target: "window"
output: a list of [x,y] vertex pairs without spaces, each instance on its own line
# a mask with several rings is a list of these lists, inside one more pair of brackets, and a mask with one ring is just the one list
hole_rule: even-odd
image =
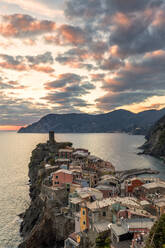
[[56,182],[56,184],[59,184],[59,182]]
[[87,222],[83,221],[83,225],[87,224],[85,223]]
[[106,212],[104,210],[103,215],[104,216],[106,216]]
[[85,210],[83,210],[83,215],[85,215]]
[[58,176],[56,176],[56,179],[58,179]]

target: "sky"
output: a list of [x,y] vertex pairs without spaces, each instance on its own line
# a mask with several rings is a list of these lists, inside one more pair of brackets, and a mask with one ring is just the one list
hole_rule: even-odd
[[52,113],[89,113],[93,114],[109,112],[116,109],[124,109],[134,112],[138,112],[153,109],[165,108],[165,0],[64,0],[0,0],[0,7],[0,114],[0,130],[15,130],[39,120],[42,116]]

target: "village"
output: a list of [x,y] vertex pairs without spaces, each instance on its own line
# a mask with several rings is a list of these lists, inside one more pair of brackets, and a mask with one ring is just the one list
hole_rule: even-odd
[[[138,173],[128,173],[127,176],[121,177],[121,174],[116,172],[114,167],[111,163],[93,155],[86,149],[78,148],[74,148],[70,145],[58,150],[53,159],[48,159],[44,161],[44,166],[45,176],[42,182],[42,188],[40,196],[43,201],[47,201],[54,202],[54,206],[55,212],[54,217],[61,216],[71,220],[74,224],[74,233],[71,227],[71,232],[64,242],[64,248],[87,247],[86,243],[88,239],[88,247],[135,248],[145,247],[145,242],[151,229],[155,222],[165,211],[165,182],[159,178],[148,175],[138,176]],[[54,138],[54,132],[49,132],[49,144],[56,142]],[[60,209],[57,200],[63,206]]]

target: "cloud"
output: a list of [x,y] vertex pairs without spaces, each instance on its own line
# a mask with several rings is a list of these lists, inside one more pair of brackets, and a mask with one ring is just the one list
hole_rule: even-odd
[[28,15],[18,14],[14,14],[12,15],[5,15],[1,17],[0,31],[0,35],[4,36],[5,37],[24,38],[27,38],[43,34],[44,33],[53,32],[56,30],[56,26],[55,22],[46,20],[38,20]]
[[49,1],[31,0],[23,0],[25,1],[19,0],[0,0],[3,2],[12,5],[12,6],[15,5],[21,8],[22,10],[29,11],[35,14],[38,13],[44,16],[48,16],[53,18],[58,15],[62,15],[63,13],[63,11],[59,9],[50,8],[52,7],[47,4],[51,2]]
[[104,111],[108,111],[124,105],[128,105],[133,103],[137,103],[141,102],[150,97],[153,96],[154,92],[150,91],[150,92],[137,91],[139,92],[118,92],[114,93],[110,92],[105,95],[106,96],[101,97],[96,100],[96,105],[100,110]]
[[68,84],[79,84],[83,78],[83,77],[80,76],[76,74],[72,73],[65,73],[63,74],[59,74],[57,79],[51,82],[45,83],[45,88],[47,89],[51,89],[51,90],[59,88],[63,88],[64,87]]
[[90,74],[92,82],[93,81],[103,81],[105,76],[105,74],[103,73],[92,73],[94,74]]
[[145,9],[148,7],[148,3],[152,1],[144,0],[133,0],[135,1],[129,0],[124,0],[126,1],[118,0],[106,0],[106,4],[107,10],[108,12],[112,12],[113,13],[117,11],[120,12],[126,13],[130,13],[144,10]]
[[6,78],[4,78],[0,77],[0,90],[1,92],[5,92],[7,90],[11,90],[11,91],[15,90],[19,90],[28,88],[28,86],[21,85],[21,84],[16,81],[11,81]]
[[100,67],[102,70],[107,70],[109,71],[116,70],[124,66],[125,63],[123,63],[125,62],[116,57],[109,57],[109,58],[102,61]]
[[46,97],[42,98],[52,104],[58,104],[62,109],[66,109],[66,106],[70,106],[72,110],[77,110],[77,107],[85,107],[89,105],[87,101],[83,99],[82,100],[82,96],[87,95],[91,90],[95,89],[95,86],[91,83],[87,82],[84,77],[78,75],[73,73],[68,73],[64,74],[60,74],[57,79],[51,82],[49,82],[45,84],[45,88],[49,91]]
[[54,60],[52,54],[49,52],[44,52],[46,53],[34,56],[13,56],[5,54],[0,54],[0,59],[1,57],[2,61],[0,61],[0,67],[5,68],[3,69],[8,69],[20,71],[26,71],[33,70],[46,73],[50,73],[54,72],[54,68],[51,67],[50,64],[53,64]]
[[77,18],[81,19],[83,17],[84,20],[85,18],[89,21],[91,19],[99,17],[99,15],[103,13],[103,5],[101,0],[68,0],[66,3],[66,7],[65,12],[66,16],[70,18]]
[[32,69],[39,72],[48,73],[48,74],[54,72],[55,71],[54,68],[50,67],[51,66],[46,66],[32,65],[31,67],[30,65],[30,69]]
[[78,54],[70,55],[67,51],[66,55],[65,53],[57,56],[56,59],[56,61],[63,65],[66,65],[73,68],[77,68],[81,69],[85,68],[85,69],[90,71],[91,70],[93,69],[93,65],[88,63],[83,63],[84,59],[82,58],[81,60],[80,56],[82,55],[78,56]]
[[48,43],[53,43],[57,45],[74,45],[72,46],[84,45],[90,39],[90,35],[80,28],[81,27],[69,25],[65,24],[58,27],[55,34],[50,35],[50,34],[45,35],[45,42]]
[[28,61],[29,62],[34,65],[34,64],[38,64],[37,65],[41,63],[48,63],[53,64],[54,60],[52,55],[51,52],[44,52],[46,53],[34,56],[26,56],[26,58]]
[[[62,112],[77,112],[83,109],[91,108],[90,102],[97,98],[96,103],[97,111],[106,111],[126,105],[136,103],[140,103],[153,96],[163,96],[165,92],[164,80],[165,76],[164,70],[165,64],[165,31],[164,27],[165,23],[165,2],[160,0],[77,0],[66,0],[65,16],[60,17],[60,20],[68,18],[66,22],[60,22],[58,25],[59,14],[56,20],[57,25],[54,17],[50,20],[55,12],[62,9],[63,1],[40,0],[28,1],[5,0],[11,5],[13,3],[18,7],[24,8],[24,13],[28,10],[32,11],[34,3],[34,11],[38,6],[39,10],[35,16],[42,16],[45,8],[45,16],[50,10],[49,20],[44,20],[35,18],[29,15],[19,14],[1,16],[0,27],[1,43],[6,50],[3,54],[0,54],[0,68],[3,74],[4,69],[16,70],[20,73],[14,73],[14,81],[1,79],[0,92],[2,96],[2,104],[6,110],[5,116],[9,110],[13,122],[14,114],[19,114],[20,121],[24,111],[27,111],[26,120],[35,120],[35,116],[40,116],[39,109],[42,108],[41,114],[51,111]],[[33,98],[26,102],[20,99],[15,100],[15,95],[10,93],[11,99],[7,98],[7,93],[17,89],[22,89],[26,86],[19,84],[19,79],[23,80],[25,74],[29,76],[32,70],[45,73],[46,82],[42,85],[40,90],[42,97],[39,101],[38,106],[34,106],[35,102]],[[24,51],[18,56],[11,55],[11,48],[14,49],[13,43],[20,49],[18,44],[23,44]],[[56,68],[56,74],[53,81],[49,81],[48,75],[52,75]],[[35,53],[29,53],[30,45]],[[4,46],[10,42],[13,47]],[[12,54],[17,54],[12,49]],[[98,98],[97,94],[103,96]],[[94,90],[96,85],[98,90]]]
[[159,51],[153,52],[148,54],[139,61],[128,62],[125,66],[115,73],[113,77],[104,77],[102,88],[108,92],[102,97],[97,100],[97,107],[108,110],[108,108],[112,109],[121,106],[134,103],[139,103],[152,96],[164,96],[165,92],[165,80],[164,82],[165,74],[164,68],[165,64],[165,51]]

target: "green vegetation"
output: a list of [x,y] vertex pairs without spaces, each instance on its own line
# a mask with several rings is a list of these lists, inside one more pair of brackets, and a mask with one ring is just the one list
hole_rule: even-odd
[[55,165],[55,161],[52,157],[50,160],[49,158],[48,165],[49,163],[52,167],[53,166]]
[[100,235],[100,236],[96,238],[96,248],[109,248],[110,246],[110,238],[105,236],[106,235]]
[[165,144],[165,131],[164,129],[161,133],[159,140],[160,145],[161,145]]
[[156,223],[155,223],[150,232],[149,237],[146,243],[146,247],[144,248],[165,248],[165,215],[164,213]]

